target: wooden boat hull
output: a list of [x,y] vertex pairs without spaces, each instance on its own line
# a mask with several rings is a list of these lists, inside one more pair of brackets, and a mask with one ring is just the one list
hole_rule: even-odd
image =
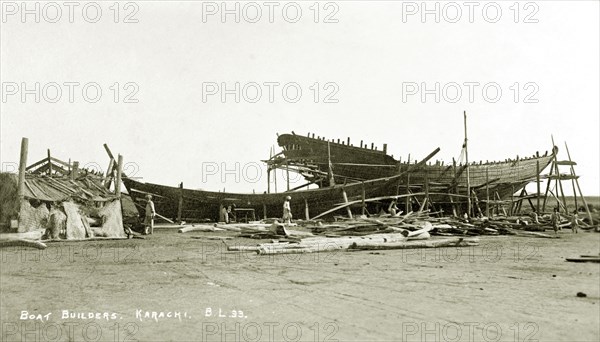
[[[305,210],[307,206],[310,215],[314,216],[344,202],[343,192],[345,191],[349,201],[361,199],[363,195],[363,185],[359,183],[340,185],[328,188],[310,189],[301,191],[266,194],[244,194],[195,190],[142,182],[128,178],[123,178],[123,182],[136,205],[142,217],[145,213],[145,194],[152,194],[156,212],[170,219],[175,219],[178,214],[180,196],[183,196],[182,219],[189,221],[208,219],[212,221],[218,221],[221,206],[235,205],[236,208],[245,209],[254,209],[257,219],[268,217],[282,217],[283,211],[283,206],[286,196],[292,196],[291,209],[294,218],[305,218]],[[390,185],[389,180],[383,179],[364,183],[364,198],[395,195],[395,187]],[[353,208],[357,213],[360,209]]]
[[[414,170],[414,165],[396,160],[382,151],[319,139],[291,134],[283,134],[278,137],[278,143],[283,149],[284,158],[278,163],[296,166],[310,165],[315,170],[302,173],[308,181],[314,181],[328,172],[328,159],[333,165],[333,171],[337,182],[367,180],[393,176],[402,173],[410,173],[410,177],[404,177],[403,182],[422,187],[426,182],[439,185],[440,189],[457,187],[461,194],[460,189],[466,189],[467,183],[466,165],[444,165],[438,161],[432,165],[426,165]],[[470,185],[473,189],[483,186],[489,182],[492,191],[498,191],[502,199],[506,198],[529,182],[535,179],[537,174],[546,168],[554,157],[556,150],[549,154],[500,162],[474,163],[468,164]],[[316,181],[315,184],[328,185],[327,177],[323,177],[322,181]]]

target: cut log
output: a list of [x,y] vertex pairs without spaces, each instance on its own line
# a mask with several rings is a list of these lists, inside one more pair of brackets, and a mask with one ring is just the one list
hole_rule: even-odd
[[41,242],[37,241],[30,240],[17,238],[13,238],[9,239],[0,239],[0,248],[16,246],[21,247],[29,247],[39,249],[43,249],[47,248],[47,245]]
[[596,256],[597,257],[587,257],[581,256],[583,257],[566,258],[566,261],[571,262],[575,262],[582,263],[586,262],[595,263],[600,263],[600,257]]
[[179,233],[183,233],[197,231],[208,232],[224,230],[213,226],[207,225],[202,225],[200,226],[189,226],[182,228],[178,230]]
[[432,240],[420,241],[411,241],[390,243],[361,245],[360,243],[353,244],[350,249],[367,250],[401,249],[428,248],[453,247],[462,247],[475,246],[479,244],[479,239],[475,238],[467,239],[469,238],[451,238],[447,239]]

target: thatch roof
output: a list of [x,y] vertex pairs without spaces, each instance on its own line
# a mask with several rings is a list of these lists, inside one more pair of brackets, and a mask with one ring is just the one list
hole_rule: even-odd
[[117,196],[104,187],[100,178],[92,176],[83,176],[73,180],[67,176],[59,177],[55,176],[51,177],[44,175],[26,174],[24,193],[25,198],[53,202],[60,202],[72,199],[77,199],[87,201],[95,201],[102,202],[116,200]]

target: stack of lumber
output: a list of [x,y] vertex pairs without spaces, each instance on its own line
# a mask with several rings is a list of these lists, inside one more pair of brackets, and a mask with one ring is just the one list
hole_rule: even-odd
[[[528,216],[499,216],[491,218],[475,218],[467,219],[456,217],[446,217],[432,216],[436,213],[421,212],[410,212],[405,215],[394,216],[386,215],[367,218],[363,216],[353,219],[344,219],[331,223],[308,221],[301,223],[305,228],[310,230],[315,234],[329,236],[358,236],[371,234],[410,231],[418,230],[427,225],[431,225],[433,228],[430,234],[442,236],[468,236],[491,235],[511,235],[552,238],[555,236],[541,233],[548,229],[552,229],[550,219],[546,217],[532,218]],[[564,217],[560,227],[567,227],[571,225]]]
[[[352,220],[343,223],[327,224],[322,224],[309,223],[305,228],[312,226],[314,232],[319,232],[321,236],[297,230],[295,231],[276,223],[270,226],[270,232],[279,235],[284,234],[287,240],[260,244],[256,246],[229,246],[228,251],[253,251],[261,255],[310,253],[319,252],[328,252],[344,250],[393,249],[451,247],[463,247],[477,245],[479,239],[460,237],[455,238],[431,239],[430,232],[435,228],[430,222],[422,221],[415,221],[411,223],[406,223],[403,228],[394,226],[386,219],[381,220],[362,218],[356,221]],[[398,224],[398,220],[394,219],[394,223]],[[283,226],[283,231],[279,230]]]
[[[545,217],[533,218],[522,216],[467,219],[455,217],[439,217],[425,211],[420,212],[410,212],[405,215],[392,216],[388,215],[366,217],[362,216],[351,219],[341,218],[334,222],[328,222],[310,220],[297,222],[299,230],[290,230],[289,226],[276,223],[270,225],[260,224],[238,226],[234,225],[218,226],[224,228],[230,226],[230,230],[238,228],[242,237],[267,238],[279,238],[276,242],[266,243],[255,246],[242,246],[230,247],[229,250],[242,251],[254,251],[261,255],[323,252],[341,250],[400,249],[417,248],[464,247],[477,245],[480,241],[473,236],[486,235],[512,235],[528,237],[556,238],[555,234],[541,233],[547,229],[551,229],[550,220]],[[440,237],[431,238],[432,235]]]

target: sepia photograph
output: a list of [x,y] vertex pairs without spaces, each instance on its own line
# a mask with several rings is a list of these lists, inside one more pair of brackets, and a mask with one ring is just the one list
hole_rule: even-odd
[[403,1],[399,0],[295,0],[291,1],[101,0],[86,1],[0,0],[0,341],[89,341],[392,342],[403,341],[486,342],[600,341],[600,0]]

